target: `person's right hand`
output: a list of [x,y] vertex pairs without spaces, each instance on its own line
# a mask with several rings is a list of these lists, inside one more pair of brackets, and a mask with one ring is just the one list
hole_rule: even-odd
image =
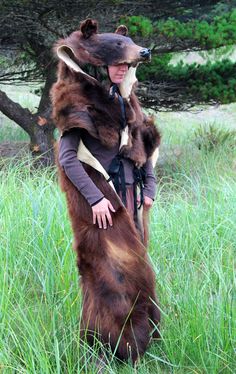
[[101,228],[106,229],[107,227],[107,220],[109,224],[111,227],[112,225],[112,218],[110,213],[110,209],[113,212],[115,212],[115,210],[111,203],[108,199],[104,198],[100,201],[100,202],[93,206],[92,205],[93,217],[93,224],[96,224],[96,222],[98,223],[98,227]]

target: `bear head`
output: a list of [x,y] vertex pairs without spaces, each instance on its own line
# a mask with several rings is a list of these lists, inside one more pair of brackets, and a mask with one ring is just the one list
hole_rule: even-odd
[[97,21],[91,19],[87,19],[81,23],[80,30],[74,32],[66,38],[59,41],[56,46],[56,52],[59,58],[63,59],[65,56],[69,59],[80,65],[89,64],[96,66],[101,66],[116,65],[124,63],[134,66],[139,62],[150,60],[151,54],[150,49],[141,47],[134,43],[127,35],[128,31],[125,25],[120,25],[114,33],[105,33],[99,34]]

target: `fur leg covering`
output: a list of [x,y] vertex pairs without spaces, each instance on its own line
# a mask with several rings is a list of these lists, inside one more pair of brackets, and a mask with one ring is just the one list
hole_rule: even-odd
[[[86,170],[91,178],[102,192],[106,198],[110,200],[116,211],[112,214],[113,226],[106,229],[100,229],[92,223],[92,210],[86,201],[69,180],[62,169],[60,169],[61,185],[66,194],[69,213],[74,234],[74,248],[77,254],[78,269],[81,276],[81,284],[83,292],[83,304],[81,334],[92,345],[95,336],[105,345],[109,345],[111,349],[120,359],[136,361],[138,357],[144,353],[148,345],[153,329],[153,324],[159,326],[160,316],[155,291],[155,282],[154,273],[149,263],[145,247],[141,242],[133,222],[117,195],[98,172],[85,165]],[[159,336],[156,329],[155,337]]]

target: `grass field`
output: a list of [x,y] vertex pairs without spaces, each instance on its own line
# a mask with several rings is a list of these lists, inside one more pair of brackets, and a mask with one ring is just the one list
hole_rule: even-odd
[[[156,273],[156,287],[162,313],[161,342],[152,344],[136,369],[138,373],[213,374],[236,373],[235,350],[236,346],[235,258],[236,242],[236,157],[233,147],[226,143],[209,152],[196,147],[193,130],[198,125],[169,114],[162,114],[159,121],[163,136],[165,156],[157,170],[159,187],[151,218],[150,258]],[[55,170],[34,171],[29,161],[25,159],[21,161],[2,162],[0,170],[1,177],[0,194],[0,243],[1,251],[0,264],[1,268],[0,277],[0,327],[0,373],[54,374],[95,373],[96,352],[81,344],[79,340],[79,322],[81,306],[81,298],[75,261],[75,255],[71,249],[72,235],[66,211],[65,199],[58,187]],[[106,373],[133,373],[134,369],[128,364],[121,364],[110,357]]]

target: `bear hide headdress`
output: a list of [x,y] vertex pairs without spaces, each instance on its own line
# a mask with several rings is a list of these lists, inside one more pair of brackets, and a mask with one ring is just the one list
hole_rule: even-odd
[[[151,336],[157,337],[160,316],[155,293],[155,283],[154,274],[149,262],[146,251],[133,222],[117,194],[106,181],[103,175],[89,165],[83,166],[93,181],[117,211],[112,216],[113,226],[101,231],[93,223],[91,208],[85,199],[67,177],[63,169],[58,165],[62,189],[66,194],[68,208],[74,235],[74,248],[77,254],[77,260],[83,293],[83,306],[81,326],[81,336],[93,345],[94,335],[103,343],[109,345],[113,352],[121,359],[134,361],[145,352]],[[108,85],[106,80],[100,79],[107,66],[127,63],[129,68],[124,80],[118,89],[123,100],[129,141],[121,147],[120,153],[134,162],[139,168],[156,152],[160,139],[152,118],[145,116],[142,112],[134,92],[134,86],[136,81],[135,70],[139,63],[150,59],[150,51],[135,44],[127,35],[127,27],[119,26],[115,33],[97,33],[97,21],[88,19],[81,23],[80,30],[74,32],[66,38],[58,41],[54,49],[60,60],[58,67],[58,78],[51,91],[54,121],[62,134],[73,128],[85,129],[105,147],[112,147],[120,141],[121,121],[121,112],[120,103],[117,97],[110,99],[110,81]]]

